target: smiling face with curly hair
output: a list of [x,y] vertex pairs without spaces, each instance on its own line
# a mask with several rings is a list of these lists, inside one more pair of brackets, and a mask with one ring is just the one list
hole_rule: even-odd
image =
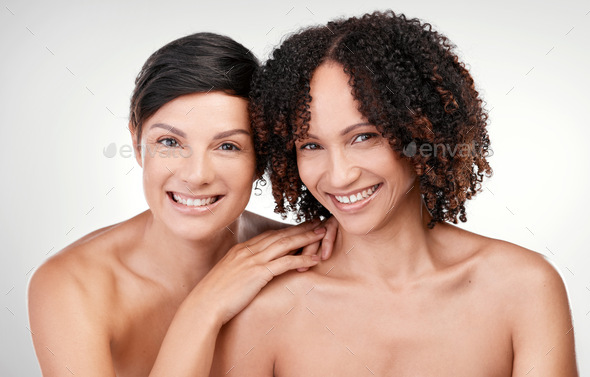
[[[432,217],[429,228],[442,221],[466,221],[465,202],[479,191],[484,175],[491,175],[491,169],[486,158],[490,144],[486,128],[487,115],[469,72],[453,51],[453,46],[447,38],[416,19],[407,19],[404,15],[398,16],[391,12],[374,14],[329,23],[325,26],[308,29],[287,39],[274,53],[254,80],[251,107],[257,145],[268,168],[279,213],[295,211],[299,219],[326,216],[328,212],[321,202],[312,196],[299,177],[294,146],[296,141],[306,136],[314,119],[310,109],[313,96],[309,89],[313,74],[326,61],[332,61],[342,66],[359,113],[388,141],[392,150],[403,156],[413,168],[418,178],[419,190]],[[426,151],[462,151],[467,145],[473,153],[422,153]]]
[[286,39],[267,62],[254,82],[251,106],[256,146],[266,161],[278,212],[294,211],[301,219],[333,214],[340,224],[332,257],[301,274],[288,274],[272,281],[258,297],[221,332],[216,345],[215,375],[288,376],[333,375],[344,376],[517,376],[536,370],[541,375],[577,377],[571,319],[565,290],[558,274],[540,255],[507,242],[486,238],[447,223],[466,220],[465,202],[477,192],[484,176],[492,173],[486,158],[489,144],[486,128],[487,117],[468,71],[453,52],[450,42],[427,24],[389,12],[378,12],[307,29]]
[[329,61],[317,67],[310,84],[310,93],[313,99],[310,104],[311,119],[306,137],[298,139],[295,143],[299,175],[304,185],[323,207],[330,211],[339,221],[341,228],[352,234],[364,235],[370,231],[377,232],[384,226],[388,226],[406,200],[412,200],[405,195],[415,186],[416,175],[410,164],[391,148],[388,141],[358,110],[358,103],[352,95],[352,89],[348,84],[348,78],[341,65]]

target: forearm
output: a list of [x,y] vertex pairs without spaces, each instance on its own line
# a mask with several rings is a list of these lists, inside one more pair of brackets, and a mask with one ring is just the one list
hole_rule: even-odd
[[202,301],[197,291],[193,292],[183,303],[178,310],[169,328],[149,377],[164,376],[208,376],[210,371],[217,338],[221,325],[215,316]]
[[231,248],[226,254],[196,286],[179,308],[169,328],[153,368],[150,376],[209,376],[220,328],[232,319],[235,315],[243,310],[272,278],[289,270],[312,267],[318,263],[320,257],[307,255],[288,255],[291,251],[319,242],[326,232],[326,228],[314,229],[317,223],[309,223],[299,226],[260,235],[249,240],[249,244],[239,244]]

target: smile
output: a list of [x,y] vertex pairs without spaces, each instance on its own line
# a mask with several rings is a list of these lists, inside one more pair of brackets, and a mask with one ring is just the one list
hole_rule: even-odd
[[199,198],[191,197],[186,196],[178,193],[172,192],[167,193],[170,195],[174,202],[184,205],[188,207],[203,207],[215,203],[219,198],[219,196],[210,196],[208,197],[204,196]]
[[381,184],[377,184],[367,189],[364,189],[352,194],[348,195],[334,195],[334,198],[340,203],[347,204],[351,204],[368,198],[372,196]]

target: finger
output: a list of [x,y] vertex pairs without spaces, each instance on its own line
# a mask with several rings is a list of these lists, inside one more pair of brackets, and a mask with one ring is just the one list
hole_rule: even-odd
[[[255,254],[276,240],[283,230],[273,229],[272,230],[268,230],[261,233],[241,243],[238,247],[240,249],[246,248],[250,253]],[[284,230],[293,228],[296,226],[289,226],[288,228],[284,228]],[[265,243],[264,240],[268,240]]]
[[[302,252],[301,255],[318,255],[318,251],[320,250],[321,241],[319,241],[312,244],[308,245],[304,247]],[[297,271],[302,272],[308,270],[308,267],[304,267],[302,268],[298,268]]]
[[326,231],[324,227],[314,230],[310,230],[304,233],[294,235],[287,237],[280,238],[268,246],[268,247],[257,254],[264,261],[269,261],[290,253],[291,251],[299,249],[311,244],[318,242],[322,239]]
[[275,234],[276,230],[267,230],[243,242],[244,245],[254,245],[269,237],[273,236]]
[[316,255],[302,255],[296,256],[288,255],[271,261],[266,264],[266,266],[271,272],[275,276],[282,274],[290,270],[298,269],[303,268],[309,268],[319,263],[320,257]]
[[320,221],[314,221],[310,222],[307,222],[294,226],[285,229],[268,231],[264,233],[265,237],[260,237],[261,235],[257,236],[250,240],[245,242],[252,249],[262,250],[267,248],[268,246],[281,239],[284,238],[304,233],[309,231],[320,225]]
[[320,246],[322,241],[318,241],[311,244],[309,244],[303,247],[303,251],[302,249],[301,255],[317,255],[319,250],[320,250]]
[[320,253],[322,260],[327,260],[331,256],[336,238],[337,233],[338,229],[338,223],[334,216],[332,216],[326,221],[324,225],[326,228],[326,233],[321,243],[321,253]]

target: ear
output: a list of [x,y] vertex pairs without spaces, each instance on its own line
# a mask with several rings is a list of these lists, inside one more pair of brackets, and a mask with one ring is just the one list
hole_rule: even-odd
[[139,166],[143,168],[141,150],[141,146],[137,143],[139,143],[139,141],[137,137],[137,130],[132,127],[131,122],[129,122],[128,127],[130,134],[132,142],[135,157],[137,162],[138,162]]

